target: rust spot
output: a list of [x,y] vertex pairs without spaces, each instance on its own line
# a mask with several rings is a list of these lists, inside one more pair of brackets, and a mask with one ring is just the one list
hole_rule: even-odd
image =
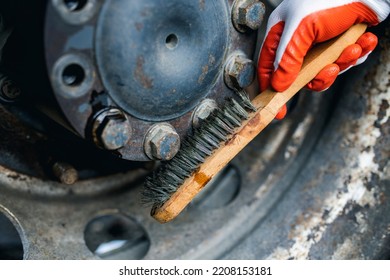
[[198,83],[201,84],[202,84],[208,73],[209,73],[210,67],[214,65],[216,61],[215,57],[214,56],[210,54],[209,57],[208,64],[202,67],[202,72],[200,76],[199,75]]
[[260,124],[261,118],[259,114],[255,114],[255,116],[249,121],[247,125],[250,127],[254,127],[258,126],[259,122]]
[[379,195],[379,201],[381,205],[384,205],[387,201],[387,197],[385,193],[383,192],[382,191]]
[[196,173],[194,177],[194,179],[197,183],[203,187],[211,180],[211,178],[207,176],[203,173]]
[[149,17],[153,15],[153,14],[150,8],[146,8],[142,10],[141,15],[143,17]]
[[199,0],[199,6],[202,11],[205,10],[205,0]]
[[227,146],[235,141],[237,137],[237,134],[234,134],[229,140],[225,142],[226,147]]
[[149,89],[153,88],[153,80],[151,79],[145,74],[144,70],[143,66],[144,68],[145,61],[143,56],[139,56],[137,59],[137,66],[135,72],[134,70],[134,75],[135,77],[141,84],[144,88]]
[[201,84],[202,84],[204,80],[207,75],[209,70],[209,66],[207,65],[206,65],[202,67],[202,72],[200,76],[199,75],[198,83]]
[[135,23],[136,30],[140,32],[140,30],[141,32],[144,26],[143,23],[137,23],[139,22]]

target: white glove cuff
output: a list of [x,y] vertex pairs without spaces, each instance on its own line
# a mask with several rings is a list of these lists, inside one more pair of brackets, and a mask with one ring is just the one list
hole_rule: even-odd
[[359,1],[371,8],[377,15],[380,22],[384,21],[386,19],[390,12],[390,0],[361,0]]

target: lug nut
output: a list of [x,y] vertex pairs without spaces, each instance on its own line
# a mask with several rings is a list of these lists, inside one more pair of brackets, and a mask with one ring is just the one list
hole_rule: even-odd
[[99,114],[94,123],[93,128],[93,137],[96,144],[108,150],[116,150],[124,147],[131,137],[131,127],[128,121],[125,116],[120,110],[116,109],[110,109]]
[[263,3],[258,0],[236,0],[233,6],[233,10],[232,17],[233,23],[236,29],[241,32],[245,32],[249,29],[253,30],[257,30],[261,25],[264,19],[265,12],[266,12],[264,3]]
[[229,88],[238,90],[243,89],[251,85],[254,79],[255,71],[255,67],[253,61],[245,57],[245,55],[240,53],[241,54],[236,54],[231,57],[228,61],[225,67],[225,82]]
[[0,93],[2,98],[7,101],[14,101],[18,99],[21,95],[21,89],[11,80],[5,77],[6,78],[1,79],[0,82]]
[[214,100],[210,99],[206,99],[201,102],[201,103],[195,110],[193,114],[193,125],[194,127],[198,127],[201,121],[206,119],[218,106],[216,102]]
[[148,132],[144,142],[144,150],[146,154],[150,159],[159,160],[169,160],[173,158],[180,149],[180,137],[172,126],[166,123],[158,124],[153,126]]

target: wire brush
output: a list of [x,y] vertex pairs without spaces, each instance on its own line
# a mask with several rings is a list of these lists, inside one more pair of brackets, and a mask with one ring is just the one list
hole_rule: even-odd
[[244,91],[239,91],[240,101],[233,99],[228,100],[224,107],[216,110],[194,131],[193,135],[184,140],[181,148],[177,155],[170,161],[165,163],[150,176],[146,179],[142,195],[142,203],[152,205],[151,215],[160,222],[164,223],[172,220],[183,210],[211,179],[272,121],[282,106],[286,103],[321,71],[325,66],[334,62],[346,47],[354,43],[365,31],[367,27],[365,24],[357,24],[340,36],[328,42],[318,45],[309,52],[297,78],[290,88],[283,92],[278,93],[269,89],[261,93],[251,102]]

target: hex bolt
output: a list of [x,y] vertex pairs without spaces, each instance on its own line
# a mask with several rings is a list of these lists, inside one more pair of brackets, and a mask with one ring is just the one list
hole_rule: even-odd
[[13,81],[6,77],[1,80],[0,81],[0,93],[2,98],[7,101],[16,101],[21,95],[21,90]]
[[78,171],[71,165],[67,163],[61,162],[56,162],[52,167],[53,174],[56,176],[61,183],[68,185],[72,185],[78,181]]
[[229,59],[225,67],[225,82],[227,85],[229,87],[236,90],[240,90],[245,88],[252,84],[254,80],[255,72],[255,67],[253,61],[245,57],[245,54],[237,53],[232,55]]
[[162,123],[154,125],[150,128],[145,138],[144,143],[144,150],[146,154],[150,159],[159,160],[170,160],[176,155],[180,148],[180,137],[174,128],[174,127],[167,123]]
[[116,150],[121,148],[125,146],[130,139],[132,134],[131,131],[131,127],[124,113],[117,109],[110,109],[100,113],[96,118],[93,127],[93,138],[96,144],[108,150]]
[[264,3],[258,0],[236,0],[233,6],[232,18],[234,26],[240,32],[244,32],[248,31],[248,28],[252,30],[257,30],[261,26],[264,19],[265,14],[266,10]]
[[202,101],[195,110],[193,114],[193,118],[192,123],[193,121],[193,127],[195,127],[195,128],[199,126],[201,121],[206,119],[218,106],[216,102],[214,100],[210,99],[206,99]]

